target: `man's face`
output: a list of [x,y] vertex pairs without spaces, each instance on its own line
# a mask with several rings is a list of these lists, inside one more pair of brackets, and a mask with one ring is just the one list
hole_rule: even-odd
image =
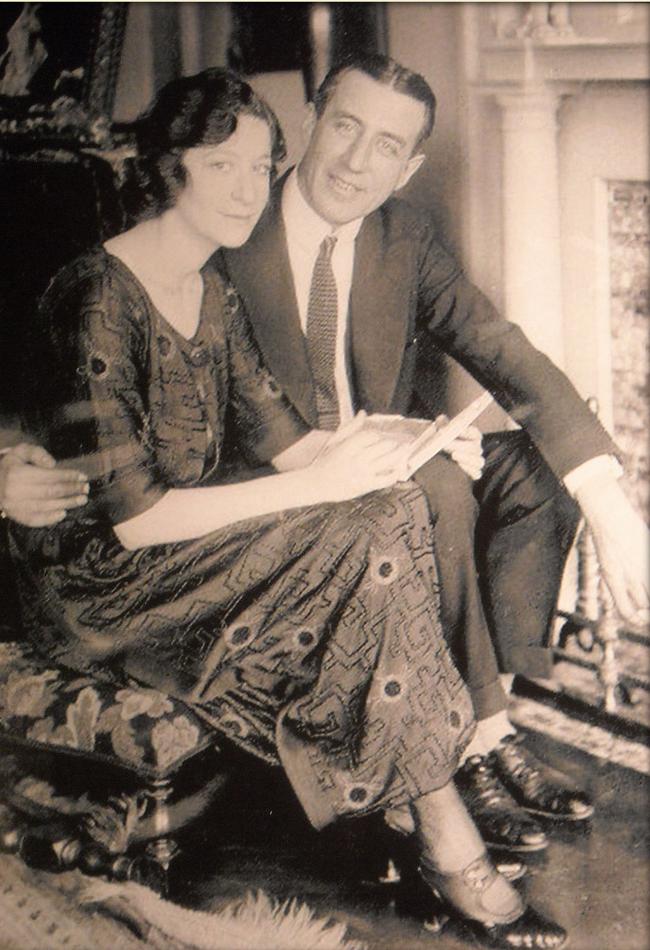
[[421,164],[424,156],[412,154],[425,121],[425,108],[423,104],[360,72],[354,70],[340,77],[321,116],[317,117],[312,106],[305,128],[309,138],[305,154],[298,167],[299,182],[303,195],[315,212],[333,226],[338,226],[367,215],[380,206],[395,191],[404,185]]

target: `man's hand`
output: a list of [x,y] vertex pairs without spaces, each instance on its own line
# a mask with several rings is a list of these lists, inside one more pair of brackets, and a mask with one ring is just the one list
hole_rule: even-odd
[[[463,470],[472,480],[480,479],[485,462],[482,449],[482,434],[476,426],[469,426],[451,443],[445,451]],[[449,422],[447,415],[440,415],[434,420],[439,430]]]
[[648,621],[650,606],[649,580],[650,574],[650,534],[647,527],[634,509],[620,485],[611,477],[586,484],[575,493],[579,504],[592,531],[602,573],[611,593],[618,611],[625,621],[634,625],[641,625]]
[[0,507],[8,517],[28,527],[41,527],[56,524],[64,518],[69,509],[85,505],[87,501],[89,486],[85,475],[77,470],[58,468],[54,459],[41,447],[22,442],[0,458]]

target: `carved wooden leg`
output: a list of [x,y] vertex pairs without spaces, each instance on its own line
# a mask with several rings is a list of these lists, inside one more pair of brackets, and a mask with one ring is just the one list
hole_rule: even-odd
[[[161,890],[165,895],[168,891],[168,874],[171,863],[180,852],[180,848],[169,834],[170,826],[170,815],[168,803],[173,790],[172,780],[168,779],[159,779],[152,782],[143,791],[149,805],[147,815],[152,818],[155,830],[155,837],[146,845],[145,854],[161,871],[161,887],[157,885],[156,880],[145,882],[157,890]],[[136,874],[139,878],[148,873],[149,869],[141,866]]]
[[[593,537],[586,523],[581,528],[577,543],[578,565],[578,591],[576,605],[576,614],[592,622],[598,622],[600,606],[599,601],[600,570]],[[582,649],[589,651],[593,649],[595,638],[593,627],[585,626],[578,629],[577,638]]]
[[20,839],[19,853],[27,865],[44,870],[53,871],[71,870],[77,867],[82,850],[82,843],[79,831],[68,822],[48,822],[26,830]]
[[15,854],[19,849],[21,841],[27,826],[26,822],[15,811],[4,804],[0,804],[0,852]]

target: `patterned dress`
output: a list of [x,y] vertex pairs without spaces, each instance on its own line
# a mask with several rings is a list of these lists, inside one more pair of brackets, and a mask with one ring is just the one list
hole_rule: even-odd
[[129,268],[101,248],[79,258],[55,278],[42,301],[36,358],[34,407],[27,415],[33,433],[59,459],[83,468],[91,479],[90,503],[52,528],[11,530],[27,626],[36,647],[61,664],[102,677],[131,678],[185,700],[220,732],[258,756],[283,765],[311,821],[319,827],[336,817],[401,804],[447,783],[473,730],[472,703],[447,651],[440,625],[438,590],[427,505],[419,488],[412,483],[342,503],[307,507],[242,521],[194,540],[127,551],[120,544],[111,527],[146,510],[169,489],[218,484],[224,437],[236,438],[251,458],[266,461],[307,431],[260,360],[235,293],[209,268],[204,269],[204,301],[197,334],[188,341],[163,318]]

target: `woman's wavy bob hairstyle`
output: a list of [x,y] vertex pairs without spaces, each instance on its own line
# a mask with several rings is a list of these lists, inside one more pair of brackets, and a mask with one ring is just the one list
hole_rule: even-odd
[[135,123],[137,155],[127,173],[122,193],[125,208],[132,217],[141,219],[154,217],[173,206],[186,181],[186,171],[182,158],[187,150],[199,146],[221,144],[236,131],[239,115],[253,116],[265,122],[270,132],[273,176],[277,165],[286,155],[284,138],[277,118],[272,110],[245,80],[227,69],[211,68],[193,76],[172,80],[161,89],[149,107]]

